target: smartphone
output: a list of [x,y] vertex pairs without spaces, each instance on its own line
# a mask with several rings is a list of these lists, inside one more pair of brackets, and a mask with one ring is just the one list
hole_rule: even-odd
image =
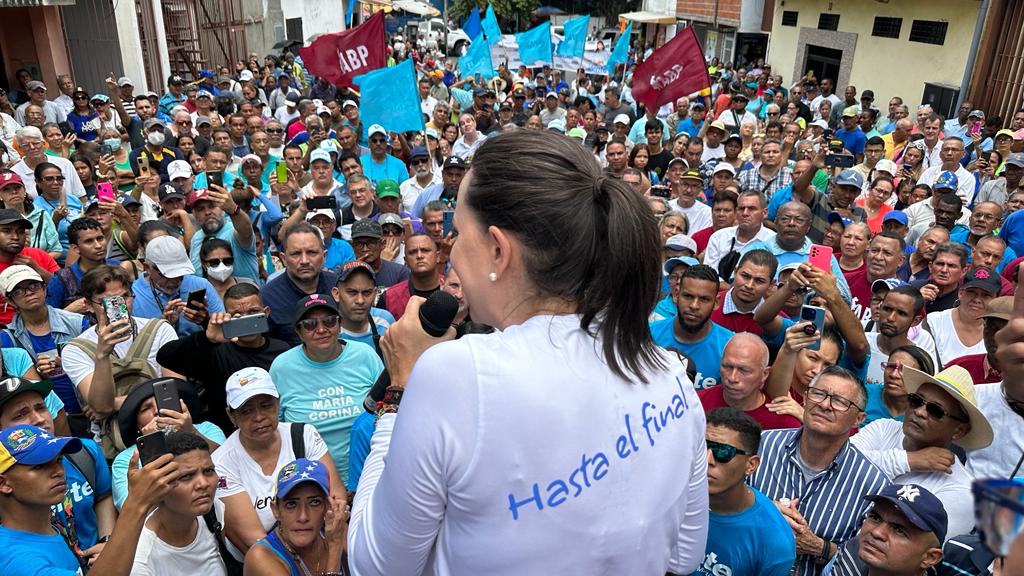
[[116,202],[112,184],[109,182],[98,182],[95,187],[97,199],[103,202]]
[[207,180],[208,184],[216,185],[222,187],[223,187],[223,172],[219,171],[213,171],[211,172],[207,172]]
[[101,144],[99,147],[99,152],[100,156],[107,156],[113,154],[113,150],[111,146],[107,144]]
[[175,381],[171,379],[166,379],[153,383],[154,393],[154,397],[158,410],[172,410],[176,412],[181,412],[180,399],[177,386]]
[[199,308],[196,304],[205,304],[206,288],[202,288],[191,292],[187,295],[186,308],[197,309]]
[[832,129],[828,128],[824,129],[823,134],[824,139],[828,140],[831,139],[833,133]]
[[137,439],[137,444],[140,462],[145,465],[160,457],[168,452],[165,431],[159,430],[142,436]]
[[911,172],[913,168],[913,164],[909,163],[904,163],[902,166],[904,171],[909,172]]
[[447,238],[454,228],[453,219],[454,215],[454,211],[449,210],[442,212],[443,220],[442,238]]
[[149,176],[150,166],[148,157],[144,156],[140,156],[137,161],[140,176],[147,177]]
[[826,156],[825,163],[826,167],[833,167],[850,168],[855,165],[855,156],[844,154],[837,154],[831,153]]
[[970,130],[970,134],[973,135],[980,133],[983,125],[983,122],[979,121],[977,121],[972,124],[972,126]]
[[669,186],[659,185],[654,185],[650,187],[650,192],[651,196],[663,198],[670,198],[671,189]]
[[129,318],[129,312],[127,304],[123,296],[110,296],[102,299],[103,306],[105,315],[107,319],[107,323],[110,324],[120,320]]
[[221,327],[224,338],[229,340],[233,338],[265,333],[269,330],[267,318],[265,314],[255,314],[230,319],[224,322]]
[[305,199],[306,206],[309,211],[324,209],[337,210],[337,199],[332,195],[328,196],[314,196]]
[[809,254],[808,261],[811,265],[820,270],[830,272],[831,270],[831,260],[833,255],[833,251],[832,247],[820,245],[812,244],[809,249]]
[[276,173],[277,183],[282,184],[287,183],[288,179],[287,166],[284,162],[278,162],[276,166]]
[[[801,307],[800,320],[812,323],[804,329],[805,333],[809,336],[816,333],[820,334],[823,331],[825,319],[825,310],[824,308],[807,305]],[[810,350],[819,350],[820,346],[820,338],[806,348]]]

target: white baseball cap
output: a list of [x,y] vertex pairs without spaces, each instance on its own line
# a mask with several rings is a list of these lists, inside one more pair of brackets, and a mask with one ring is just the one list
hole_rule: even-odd
[[727,162],[720,162],[714,167],[713,174],[720,172],[727,172],[732,175],[736,174],[735,168]]
[[327,150],[322,149],[318,148],[310,153],[310,166],[316,161],[323,161],[329,164],[333,164],[330,154]]
[[242,70],[239,74],[239,80],[244,82],[253,81],[253,73],[249,70]]
[[827,130],[829,127],[828,123],[822,119],[814,121],[810,124],[810,127],[818,127],[824,129],[822,130]]
[[891,160],[885,159],[880,159],[876,164],[874,170],[888,173],[891,176],[895,177],[898,171],[896,163]]
[[225,388],[227,404],[233,410],[240,408],[247,400],[259,395],[268,395],[276,398],[280,397],[277,389],[269,374],[265,369],[258,367],[246,367],[230,375],[226,381]]
[[196,273],[195,269],[186,252],[180,240],[172,236],[158,236],[150,241],[145,248],[146,261],[154,265],[159,270],[160,274],[168,278],[177,278]]
[[168,179],[172,181],[178,178],[187,178],[193,175],[192,167],[186,160],[175,160],[170,163],[167,169],[168,175]]
[[697,251],[697,246],[695,241],[690,236],[682,234],[678,234],[672,236],[666,240],[665,247],[674,250],[682,250],[687,249],[696,255]]
[[613,124],[622,123],[628,125],[632,124],[628,115],[623,113],[616,116],[613,121]]
[[16,287],[20,282],[33,280],[43,283],[41,276],[34,270],[30,267],[25,265],[14,265],[5,269],[0,275],[0,291],[5,296]]
[[353,100],[349,99],[350,100],[345,100],[342,104],[342,108],[343,110],[348,107],[351,106],[358,108],[358,104]]
[[376,134],[383,134],[387,138],[387,131],[381,125],[377,124],[372,124],[368,129],[368,138]]
[[306,219],[308,221],[312,220],[315,216],[324,216],[328,217],[333,221],[337,221],[333,211],[329,209],[317,209],[307,214]]

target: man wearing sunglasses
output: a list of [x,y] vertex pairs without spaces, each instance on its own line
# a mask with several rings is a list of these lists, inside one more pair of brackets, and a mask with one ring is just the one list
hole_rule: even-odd
[[947,368],[933,376],[909,367],[902,368],[903,384],[908,393],[908,410],[902,423],[891,419],[877,419],[852,438],[851,442],[880,467],[893,482],[904,484],[917,484],[929,489],[942,503],[948,516],[950,534],[966,534],[974,527],[974,508],[970,491],[972,478],[961,461],[954,454],[954,444],[966,450],[982,449],[992,444],[993,432],[989,421],[976,405],[975,386],[968,372],[959,366]]
[[709,501],[709,526],[705,557],[696,574],[725,574],[769,576],[784,576],[788,574],[796,558],[794,538],[784,518],[769,498],[745,483],[745,478],[753,473],[761,462],[757,454],[761,438],[761,428],[753,418],[736,409],[724,407],[708,412],[706,433]]
[[353,423],[362,412],[363,399],[383,369],[383,363],[373,348],[361,342],[339,340],[341,324],[337,305],[329,291],[303,297],[294,307],[294,327],[302,344],[278,356],[271,366],[270,373],[280,395],[280,413],[282,421],[307,423],[314,426],[326,442],[343,481],[347,478],[350,434]]
[[409,165],[413,172],[413,176],[401,182],[400,186],[402,205],[407,210],[411,210],[420,194],[429,187],[441,182],[441,175],[433,171],[433,163],[428,152],[425,147],[414,147],[408,159]]
[[362,156],[359,161],[363,164],[364,174],[375,184],[381,180],[387,178],[400,182],[405,181],[409,176],[409,172],[404,163],[396,157],[388,153],[390,142],[387,132],[384,127],[378,124],[374,124],[368,128],[368,141],[370,153]]
[[824,368],[810,383],[804,401],[803,427],[793,430],[769,430],[762,433],[761,464],[750,478],[750,485],[772,499],[786,518],[795,536],[797,553],[796,576],[820,574],[821,566],[829,561],[843,544],[854,535],[870,504],[863,497],[879,493],[891,483],[885,473],[849,442],[850,431],[863,422],[866,393],[862,380],[839,365]]

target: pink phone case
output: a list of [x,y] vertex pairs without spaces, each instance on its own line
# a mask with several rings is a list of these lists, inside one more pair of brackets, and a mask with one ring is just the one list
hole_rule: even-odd
[[809,249],[809,255],[808,260],[811,265],[823,271],[831,271],[831,260],[833,253],[833,248],[826,246],[812,244]]

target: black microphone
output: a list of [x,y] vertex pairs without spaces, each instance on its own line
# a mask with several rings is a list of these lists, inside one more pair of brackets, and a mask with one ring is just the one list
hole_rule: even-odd
[[[435,338],[443,336],[451,326],[459,310],[459,302],[454,296],[442,290],[437,290],[426,299],[419,309],[419,320],[424,331]],[[391,382],[387,367],[381,373],[364,400],[364,408],[367,412],[376,413],[377,409],[377,403],[383,400],[387,388]]]

